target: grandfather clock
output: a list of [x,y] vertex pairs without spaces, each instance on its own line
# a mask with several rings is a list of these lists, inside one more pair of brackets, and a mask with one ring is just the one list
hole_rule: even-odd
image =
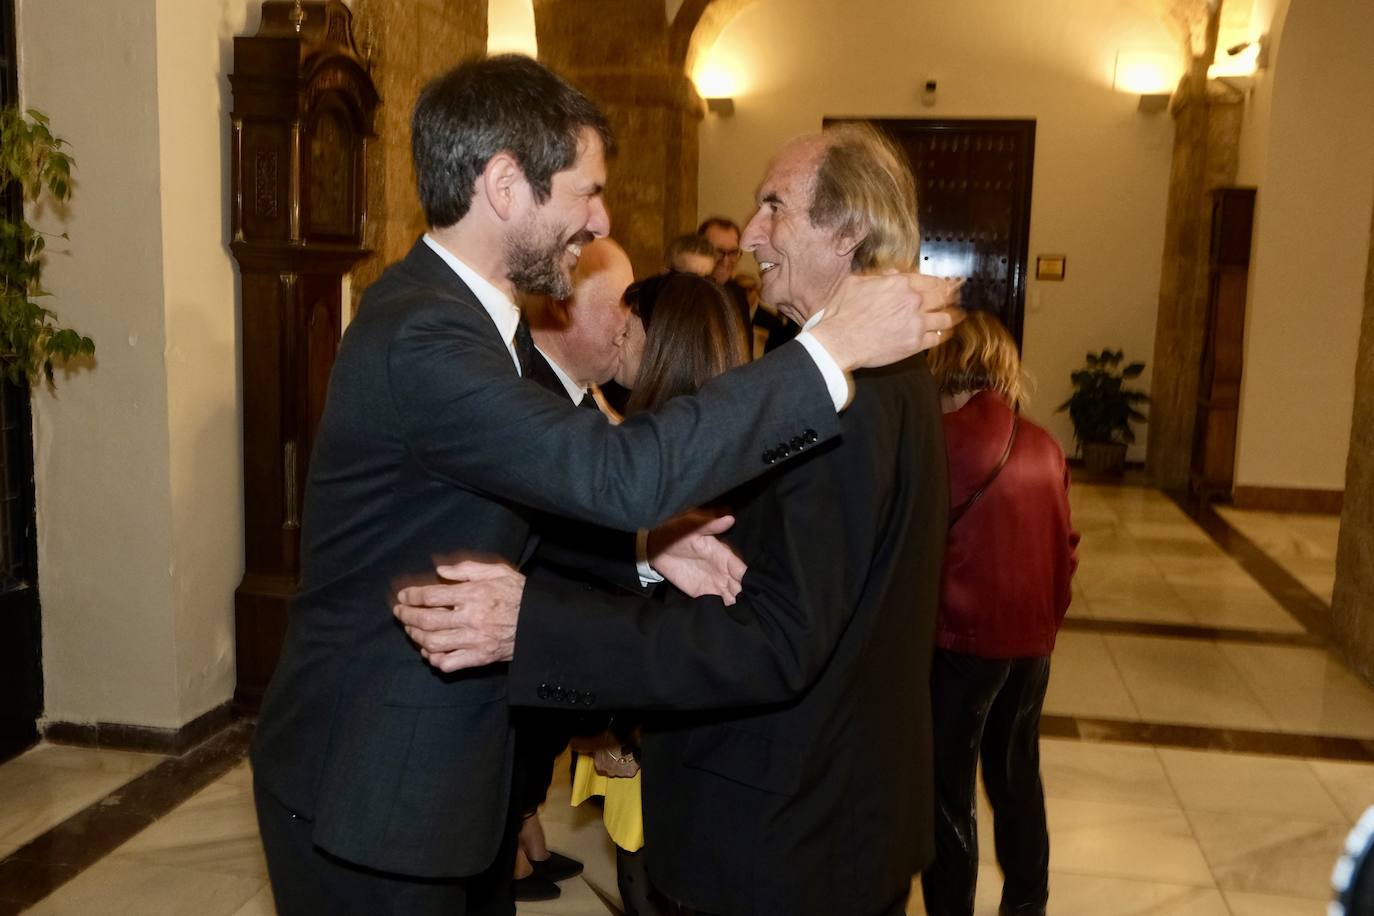
[[285,632],[287,608],[297,588],[300,568],[299,527],[307,466],[342,328],[342,279],[368,252],[363,246],[365,215],[365,145],[372,132],[378,95],[353,38],[350,11],[340,0],[265,0],[258,34],[235,38],[233,71],[232,249],[241,273],[245,504],[245,575],[235,594],[238,683],[235,700],[241,707],[256,707],[273,672]]

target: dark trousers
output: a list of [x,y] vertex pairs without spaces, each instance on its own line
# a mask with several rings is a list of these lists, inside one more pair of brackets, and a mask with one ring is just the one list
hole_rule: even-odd
[[494,864],[479,876],[449,879],[426,879],[388,873],[362,867],[332,856],[312,843],[313,822],[292,813],[271,794],[255,786],[255,805],[278,916],[431,916],[512,916],[515,912],[512,886],[516,828],[513,818]]
[[629,852],[616,846],[616,862],[617,884],[621,899],[624,916],[683,916],[687,911],[654,888],[650,880],[644,863],[643,850]]
[[1039,762],[1039,724],[1049,676],[1049,658],[985,659],[936,649],[933,658],[931,680],[935,766],[935,858],[922,875],[922,891],[929,916],[972,916],[978,865],[976,810],[976,768],[981,756],[984,784],[993,813],[996,856],[1004,876],[1000,914],[1044,914],[1048,895],[1049,842]]

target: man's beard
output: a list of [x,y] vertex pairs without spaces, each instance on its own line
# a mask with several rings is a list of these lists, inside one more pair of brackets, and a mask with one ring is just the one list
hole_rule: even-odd
[[540,221],[532,220],[527,228],[508,236],[505,251],[508,276],[516,290],[524,293],[545,294],[557,299],[568,299],[572,293],[572,276],[563,263],[569,243],[584,244],[595,237],[584,230],[578,233],[570,240],[564,240],[556,227],[547,227]]

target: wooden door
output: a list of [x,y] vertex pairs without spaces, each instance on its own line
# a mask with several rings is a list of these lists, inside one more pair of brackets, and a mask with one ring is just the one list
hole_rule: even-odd
[[922,243],[920,265],[923,273],[967,278],[962,294],[965,307],[990,311],[1002,320],[1020,346],[1023,324],[1035,134],[1034,120],[911,119],[877,118],[869,121],[884,132],[906,153],[916,180]]
[[1256,188],[1228,187],[1213,190],[1206,331],[1202,350],[1189,483],[1191,494],[1204,499],[1229,498],[1233,488],[1240,388],[1243,374],[1244,327]]

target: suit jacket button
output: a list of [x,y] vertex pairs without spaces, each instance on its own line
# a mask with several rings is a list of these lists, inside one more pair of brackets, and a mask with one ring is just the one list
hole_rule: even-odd
[[547,683],[541,683],[538,687],[536,692],[539,699],[548,700],[551,695],[551,691]]
[[803,436],[808,444],[815,444],[818,440],[818,434],[812,429],[808,429],[804,431]]
[[565,698],[565,692],[564,687],[558,686],[553,688],[553,696],[555,700],[562,702]]
[[596,700],[596,696],[594,692],[589,691],[584,696],[584,705],[591,706],[595,705]]
[[800,451],[806,443],[802,436],[797,436],[792,439],[790,443],[791,448],[796,451]]
[[577,705],[581,703],[582,699],[582,692],[575,690],[569,691],[569,703],[572,705]]
[[763,462],[770,465],[776,463],[777,459],[776,453],[771,449],[765,451],[762,455]]

